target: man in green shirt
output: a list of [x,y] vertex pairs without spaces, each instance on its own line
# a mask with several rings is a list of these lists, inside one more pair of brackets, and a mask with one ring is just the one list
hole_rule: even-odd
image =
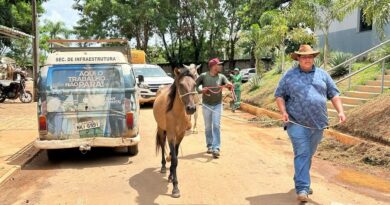
[[205,125],[205,130],[207,149],[207,153],[211,154],[212,152],[214,158],[218,158],[220,155],[220,146],[221,142],[220,137],[220,125],[222,109],[222,93],[223,85],[232,90],[232,85],[224,75],[220,73],[222,61],[221,63],[218,58],[214,58],[209,61],[208,65],[210,70],[207,72],[202,73],[196,81],[196,85],[197,89],[202,84],[202,94],[203,114]]
[[237,66],[234,70],[234,75],[231,74],[231,76],[233,83],[234,87],[234,91],[236,98],[234,104],[232,106],[232,110],[233,112],[240,107],[240,102],[241,88],[242,78],[240,72],[239,74],[239,69]]

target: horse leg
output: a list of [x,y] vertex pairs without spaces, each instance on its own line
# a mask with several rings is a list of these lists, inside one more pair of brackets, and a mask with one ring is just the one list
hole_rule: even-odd
[[198,109],[197,109],[194,114],[194,122],[193,129],[193,133],[196,134],[198,133],[197,128],[197,123],[198,113]]
[[170,175],[172,175],[172,181],[173,185],[172,196],[174,198],[179,198],[180,196],[180,192],[178,188],[178,182],[177,178],[176,169],[178,164],[178,160],[176,152],[176,149],[178,149],[179,145],[172,141],[168,143],[171,151],[171,155],[172,159],[171,160]]
[[161,141],[162,143],[160,144],[162,152],[162,162],[161,160],[162,165],[161,169],[161,173],[166,173],[166,165],[165,152],[166,136],[164,132],[164,136],[163,134]]

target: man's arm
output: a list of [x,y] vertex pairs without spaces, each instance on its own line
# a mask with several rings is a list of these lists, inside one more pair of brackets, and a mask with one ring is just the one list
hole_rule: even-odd
[[340,124],[341,123],[343,123],[346,121],[346,117],[344,113],[342,102],[340,97],[339,96],[340,93],[336,85],[333,80],[327,72],[326,74],[327,82],[326,80],[327,88],[327,97],[332,103],[335,109],[337,110]]
[[233,87],[232,83],[227,79],[225,75],[222,74],[222,84],[226,86],[227,88],[231,90]]
[[340,97],[338,96],[334,96],[331,100],[332,103],[334,107],[337,111],[338,113],[339,121],[340,123],[344,123],[346,121],[346,117],[344,113],[342,102]]
[[276,100],[277,105],[282,115],[282,118],[284,122],[288,122],[289,121],[289,117],[287,111],[286,112],[285,100],[281,97],[277,97]]
[[201,93],[202,90],[199,89],[199,87],[203,82],[203,75],[201,74],[196,80],[196,91],[199,93]]

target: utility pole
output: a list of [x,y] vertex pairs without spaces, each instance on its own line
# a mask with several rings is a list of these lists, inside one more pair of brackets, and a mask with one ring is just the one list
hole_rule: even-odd
[[33,45],[32,49],[33,57],[33,73],[34,87],[33,91],[34,101],[36,102],[38,98],[37,93],[37,81],[39,65],[39,39],[37,19],[38,19],[37,8],[36,0],[32,0],[32,29],[34,38],[33,39]]

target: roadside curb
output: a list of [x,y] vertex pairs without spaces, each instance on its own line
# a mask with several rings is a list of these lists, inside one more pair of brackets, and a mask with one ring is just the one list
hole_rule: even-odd
[[[38,149],[33,146],[33,142],[31,142],[31,143],[21,149],[4,162],[9,166],[9,169],[4,175],[0,176],[0,186],[1,186],[11,179],[13,175],[17,173],[19,171],[28,163],[39,153],[40,149]],[[18,163],[17,164],[13,165],[8,164],[13,162],[10,161],[17,160],[22,157]]]
[[[324,129],[324,134],[326,137],[333,138],[342,143],[348,145],[355,145],[360,143],[364,141],[358,138],[345,134],[339,132],[332,129]],[[246,103],[241,102],[240,107],[241,110],[256,116],[260,116],[265,115],[271,118],[276,119],[281,119],[281,115],[278,113],[262,108],[257,107]]]

